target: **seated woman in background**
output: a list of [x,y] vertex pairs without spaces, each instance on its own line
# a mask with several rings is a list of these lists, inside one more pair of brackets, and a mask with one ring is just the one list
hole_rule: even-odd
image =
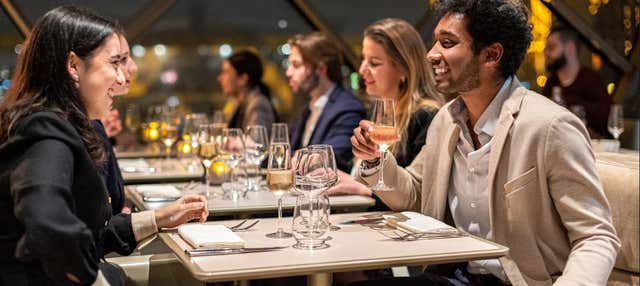
[[[396,99],[396,120],[397,130],[401,130],[400,139],[397,143],[391,146],[390,150],[397,159],[398,164],[402,166],[408,166],[424,145],[429,124],[445,100],[444,96],[433,88],[432,72],[425,59],[426,49],[420,36],[413,26],[404,20],[387,18],[376,22],[367,27],[364,32],[363,47],[362,53],[363,59],[359,72],[366,86],[367,95]],[[371,195],[371,191],[368,187],[361,184],[345,173],[341,173],[340,183],[328,191],[330,195],[350,194]],[[353,168],[357,168],[361,163],[357,162]]]
[[270,100],[270,92],[268,87],[262,82],[263,68],[261,60],[255,53],[248,51],[239,51],[223,61],[221,72],[217,79],[221,85],[223,93],[236,101],[237,107],[233,113],[228,125],[229,128],[238,128],[243,129],[250,125],[261,125],[266,127],[269,135],[270,133],[271,125],[276,122],[277,114]]
[[186,196],[159,210],[113,216],[107,190],[100,169],[106,160],[106,154],[102,140],[94,131],[91,121],[106,116],[111,108],[115,89],[125,81],[121,68],[122,49],[117,33],[121,29],[112,22],[85,10],[71,7],[60,7],[48,12],[36,23],[21,52],[11,86],[0,107],[0,212],[0,285],[15,285],[124,284],[122,273],[112,266],[101,261],[105,254],[115,250],[122,255],[131,253],[138,242],[164,227],[173,227],[193,219],[204,221],[208,215],[206,200],[203,196]]

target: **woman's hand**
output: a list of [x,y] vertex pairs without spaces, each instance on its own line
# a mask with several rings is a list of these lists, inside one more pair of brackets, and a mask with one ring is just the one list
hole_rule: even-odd
[[373,122],[366,120],[361,120],[358,127],[354,129],[354,135],[351,137],[352,149],[354,156],[362,160],[372,160],[380,157],[380,153],[378,144],[374,143],[370,138],[370,134],[373,129]]
[[209,214],[206,197],[199,195],[186,195],[172,203],[155,211],[155,217],[158,228],[171,228],[176,227],[191,220],[197,219],[201,222],[205,222]]
[[357,181],[347,173],[338,170],[339,182],[335,186],[326,191],[330,196],[337,195],[354,195],[371,196],[373,192],[366,186]]

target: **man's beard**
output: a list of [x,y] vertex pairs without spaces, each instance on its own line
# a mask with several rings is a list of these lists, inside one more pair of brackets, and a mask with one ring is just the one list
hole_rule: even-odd
[[307,95],[314,89],[318,86],[319,82],[319,77],[316,73],[312,72],[311,72],[302,80],[298,83],[299,90],[297,91],[300,93],[307,94]]
[[462,72],[459,77],[456,81],[451,81],[450,86],[445,88],[439,89],[439,91],[454,96],[461,92],[466,92],[472,90],[476,88],[480,85],[479,72],[479,65],[478,58],[474,57],[468,64],[466,64]]
[[566,66],[567,62],[567,60],[565,55],[564,52],[561,56],[554,61],[547,64],[546,67],[550,72],[554,73]]

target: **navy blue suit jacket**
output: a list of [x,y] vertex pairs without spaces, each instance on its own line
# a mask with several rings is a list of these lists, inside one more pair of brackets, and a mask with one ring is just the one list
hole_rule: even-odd
[[[353,130],[357,127],[360,121],[366,117],[366,112],[363,104],[349,91],[340,86],[336,86],[330,95],[328,100],[317,122],[309,141],[308,145],[319,144],[325,144],[332,145],[335,153],[337,166],[339,169],[348,173],[351,169],[353,154],[352,154],[350,138],[353,134]],[[299,119],[293,125],[290,131],[290,137],[292,149],[296,150],[301,148],[305,126],[310,113],[308,106],[305,106]]]

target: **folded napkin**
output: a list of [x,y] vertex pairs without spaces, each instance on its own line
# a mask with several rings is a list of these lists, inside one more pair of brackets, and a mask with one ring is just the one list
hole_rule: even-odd
[[206,224],[193,223],[191,224],[185,224],[178,227],[178,232],[182,238],[195,248],[243,248],[245,244],[244,240],[224,225]]
[[406,211],[401,213],[405,218],[398,221],[397,216],[391,215],[383,215],[387,223],[393,226],[407,230],[414,233],[433,232],[441,232],[445,233],[452,232],[457,232],[457,229],[446,224],[436,219],[426,215],[419,213]]
[[174,199],[181,198],[182,194],[175,186],[167,184],[158,184],[156,185],[152,184],[147,185],[141,185],[136,187],[136,191],[142,194],[143,198],[148,198],[150,199],[155,198]]

